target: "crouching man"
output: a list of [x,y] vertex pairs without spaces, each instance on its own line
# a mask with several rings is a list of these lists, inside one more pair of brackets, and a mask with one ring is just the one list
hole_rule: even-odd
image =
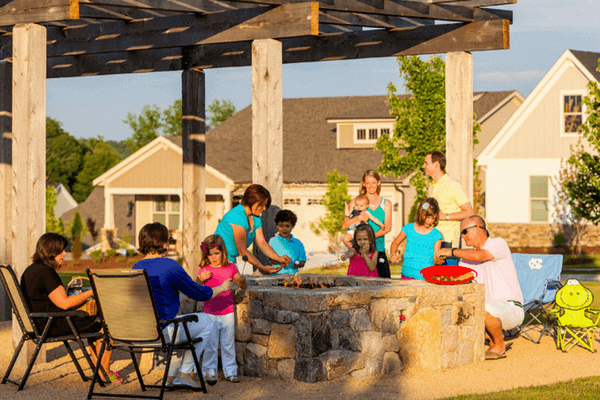
[[501,238],[490,238],[484,219],[477,215],[473,215],[462,220],[460,227],[460,234],[467,246],[474,247],[470,249],[440,249],[436,255],[441,257],[456,256],[462,260],[459,265],[471,268],[477,272],[475,282],[485,284],[485,308],[486,312],[485,323],[486,337],[489,341],[490,346],[485,355],[486,360],[505,358],[506,346],[504,341],[503,330],[508,330],[518,327],[524,320],[523,299],[511,253],[506,241]]

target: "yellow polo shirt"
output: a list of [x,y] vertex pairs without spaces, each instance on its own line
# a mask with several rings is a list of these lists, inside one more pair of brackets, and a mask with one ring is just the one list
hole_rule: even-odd
[[[461,211],[460,205],[470,202],[462,187],[458,182],[452,179],[446,174],[437,182],[434,182],[430,190],[430,196],[434,198],[438,201],[441,212],[445,214],[454,213]],[[445,242],[453,242],[453,246],[458,246],[459,236],[460,221],[448,221],[440,219],[437,229],[442,233]]]

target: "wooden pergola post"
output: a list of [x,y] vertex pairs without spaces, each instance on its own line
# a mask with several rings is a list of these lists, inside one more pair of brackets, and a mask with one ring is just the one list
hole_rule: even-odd
[[446,54],[445,64],[446,94],[446,153],[447,163],[446,170],[449,175],[460,183],[467,194],[472,204],[473,200],[473,70],[472,54],[468,52],[452,52]]
[[[47,43],[45,27],[34,24],[18,24],[13,28],[13,100],[12,104],[13,116],[12,122],[13,130],[13,188],[12,241],[12,266],[19,277],[31,262],[31,257],[34,253],[37,241],[45,231],[46,145],[46,56]],[[30,346],[21,353],[19,362],[24,364],[29,358],[34,347]],[[13,338],[21,336],[19,325],[13,322]],[[45,352],[41,351],[37,360],[41,363],[45,362]]]
[[206,205],[205,170],[206,157],[205,134],[205,72],[200,69],[192,69],[182,72],[182,138],[183,160],[182,216],[183,268],[194,278],[197,274],[200,255],[199,247],[201,242],[206,236],[205,227]]
[[254,183],[264,185],[269,191],[272,198],[272,204],[283,207],[283,147],[282,106],[282,46],[281,42],[271,39],[255,40],[252,44],[252,179]]
[[[0,264],[4,265],[11,264],[12,260],[12,214],[13,210],[12,201],[12,69],[12,63],[8,62],[4,62],[0,64],[0,191],[0,221]],[[0,284],[0,321],[10,320],[11,316],[11,306],[4,289]]]

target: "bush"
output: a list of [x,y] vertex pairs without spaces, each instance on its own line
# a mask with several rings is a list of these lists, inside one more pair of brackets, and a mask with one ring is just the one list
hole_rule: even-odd
[[126,257],[121,257],[116,260],[118,262],[126,262],[128,261]]
[[91,257],[98,263],[104,262],[105,260],[102,254],[102,250],[100,249],[93,251],[90,254]]
[[566,241],[564,233],[561,232],[554,235],[554,240],[553,238],[554,245],[558,247],[564,245]]
[[131,256],[135,255],[136,251],[133,249],[126,249],[127,255],[127,256],[131,257]]
[[116,250],[112,249],[108,249],[106,253],[107,256],[109,257],[116,256],[118,254]]

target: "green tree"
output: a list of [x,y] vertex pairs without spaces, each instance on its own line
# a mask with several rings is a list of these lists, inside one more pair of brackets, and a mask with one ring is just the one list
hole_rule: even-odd
[[62,129],[62,123],[47,116],[46,123],[46,178],[48,182],[57,183],[62,183],[71,193],[77,176],[82,167],[84,154],[86,149],[81,142]]
[[82,252],[81,237],[84,231],[84,227],[82,218],[79,212],[76,211],[71,225],[69,229],[70,236],[73,240],[72,249],[72,254],[74,259],[79,259]]
[[[412,174],[411,183],[417,189],[417,203],[426,197],[427,178],[422,171],[423,160],[427,152],[437,150],[445,152],[446,142],[445,119],[445,63],[440,57],[434,56],[428,61],[424,61],[416,56],[402,56],[397,58],[400,71],[400,77],[404,79],[406,91],[410,96],[398,96],[396,87],[392,82],[388,86],[388,100],[391,115],[395,116],[396,125],[392,136],[382,135],[378,140],[376,148],[380,150],[383,156],[382,164],[377,170],[386,175],[394,174],[398,177]],[[476,132],[481,131],[474,114],[474,126],[473,130],[474,144],[477,143]],[[405,149],[404,153],[398,150]]]
[[173,136],[182,136],[182,99],[178,99],[169,107],[163,111],[164,122],[163,133],[164,135]]
[[215,128],[218,124],[224,121],[235,113],[236,109],[232,101],[227,99],[222,101],[216,99],[208,106],[207,110],[209,114],[208,120],[207,127],[211,128]]
[[92,181],[118,163],[120,159],[118,152],[107,142],[100,136],[97,138],[88,139],[87,144],[90,150],[84,155],[83,167],[77,178],[72,195],[78,203],[84,201],[93,189]]
[[57,198],[56,189],[51,186],[46,186],[46,200],[45,204],[46,210],[46,232],[53,232],[64,236],[64,225],[61,219],[56,217],[54,212],[54,208],[57,202]]
[[310,228],[316,235],[320,235],[325,232],[330,242],[330,246],[337,252],[344,230],[342,226],[345,215],[345,208],[347,203],[351,200],[347,188],[348,184],[347,175],[340,175],[338,170],[335,168],[332,174],[328,173],[327,176],[328,188],[322,199],[322,204],[326,207],[326,212],[324,216],[309,224]]
[[126,146],[133,152],[138,150],[159,136],[159,131],[163,125],[161,118],[161,109],[156,105],[149,106],[147,105],[143,107],[140,115],[135,115],[128,112],[126,120],[122,121],[129,125],[133,132],[132,136],[126,140]]
[[[569,199],[569,203],[576,218],[586,220],[597,226],[600,221],[600,156],[596,155],[600,152],[600,85],[596,82],[588,82],[589,96],[584,96],[583,103],[587,115],[586,122],[580,126],[580,131],[594,151],[594,155],[587,152],[581,143],[573,148],[568,163],[573,170],[572,175],[565,179],[562,183]],[[600,59],[598,69],[600,72]]]

